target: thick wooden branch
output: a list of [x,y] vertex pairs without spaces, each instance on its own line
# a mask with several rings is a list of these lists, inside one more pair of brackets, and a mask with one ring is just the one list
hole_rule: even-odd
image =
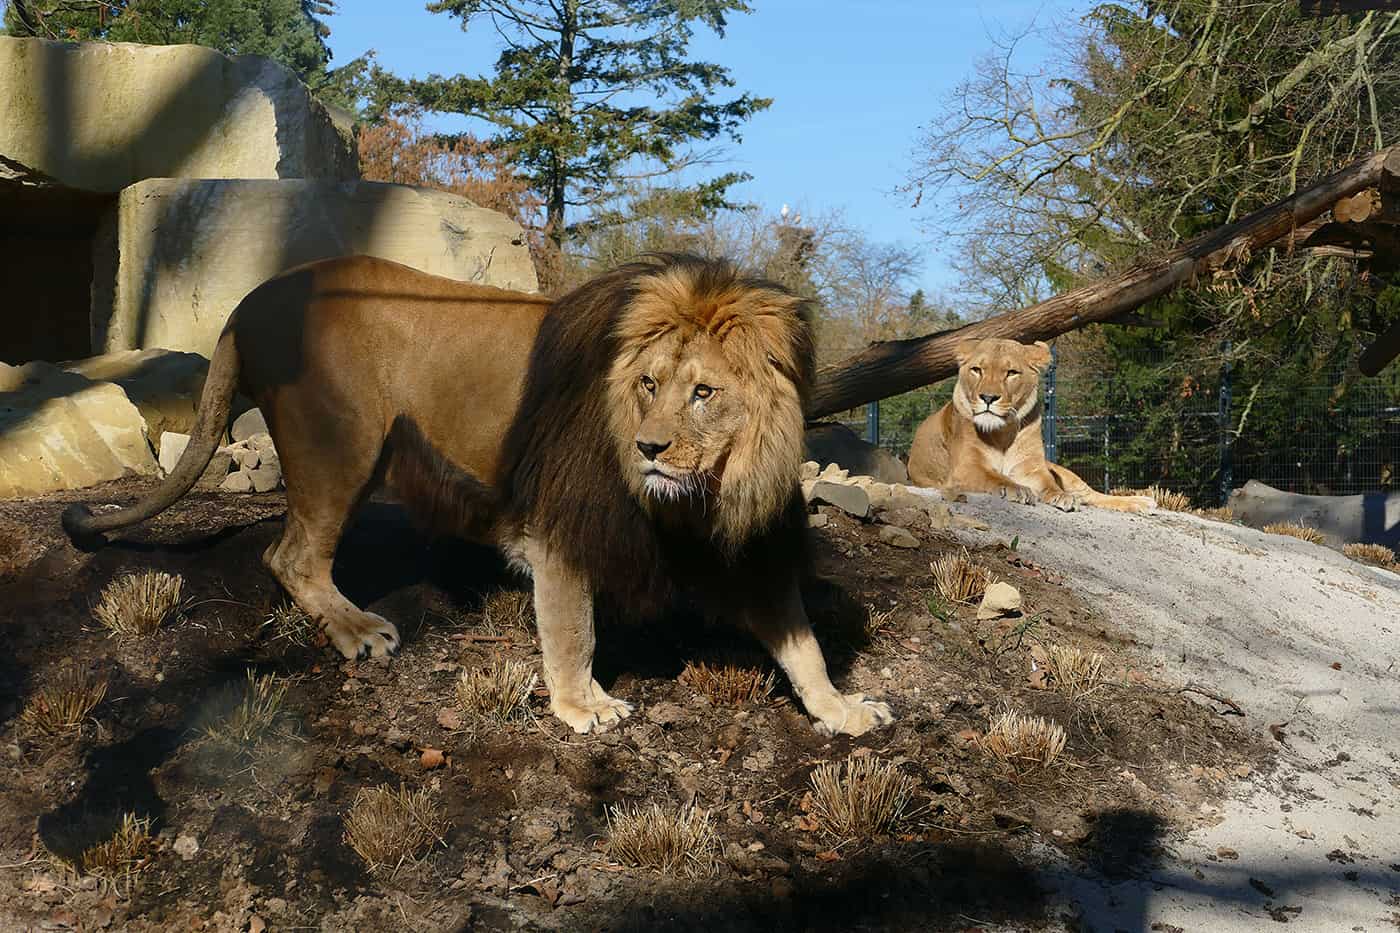
[[1090,324],[1114,319],[1180,286],[1192,282],[1288,235],[1331,209],[1336,202],[1369,187],[1390,187],[1400,175],[1400,147],[1392,147],[1369,156],[1283,201],[1257,211],[1234,223],[1196,238],[1158,258],[1134,266],[1117,275],[1081,287],[1038,304],[952,330],[913,339],[876,343],[842,363],[820,370],[807,416],[814,419],[934,383],[955,373],[954,345],[965,337],[1005,337],[1024,341],[1045,340]]

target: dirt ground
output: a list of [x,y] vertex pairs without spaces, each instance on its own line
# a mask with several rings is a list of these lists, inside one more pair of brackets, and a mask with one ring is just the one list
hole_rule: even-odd
[[[687,660],[772,667],[749,636],[687,617],[600,626],[597,678],[613,694],[637,703],[637,713],[613,732],[581,738],[550,717],[540,689],[529,721],[481,729],[462,723],[453,692],[460,671],[502,656],[538,662],[531,632],[487,624],[480,607],[495,590],[523,588],[491,551],[420,537],[392,504],[371,503],[342,544],[335,575],[350,598],[398,623],[405,645],[393,661],[343,662],[327,648],[280,639],[265,620],[284,599],[259,557],[281,529],[281,495],[192,494],[163,515],[91,554],[72,548],[57,524],[69,501],[127,502],[144,486],[136,481],[0,506],[0,878],[0,926],[6,929],[237,930],[949,930],[1062,928],[1066,923],[1032,866],[1044,848],[1110,878],[1131,875],[1188,831],[1210,821],[1235,782],[1272,769],[1275,749],[1223,705],[1153,676],[1134,637],[1005,540],[970,547],[971,558],[1024,594],[1024,617],[1011,623],[977,622],[975,608],[931,600],[930,561],[973,540],[963,532],[915,528],[916,550],[882,544],[876,527],[835,512],[814,534],[816,561],[804,595],[839,687],[887,699],[899,718],[894,726],[856,739],[817,736],[783,682],[764,705],[718,709],[677,679]],[[811,829],[801,804],[816,765],[866,753],[894,760],[916,783],[917,813],[888,837],[846,842]],[[711,878],[677,879],[612,863],[602,850],[609,804],[652,801],[710,809],[724,849]],[[343,840],[343,816],[359,788],[383,785],[430,789],[449,818],[441,844],[391,876],[371,874]],[[123,571],[149,567],[183,575],[188,606],[179,620],[151,638],[112,638],[92,621],[91,608],[104,584]],[[1064,755],[1048,770],[1020,777],[981,752],[974,736],[1005,708],[1049,716],[1069,733]],[[65,662],[105,675],[108,694],[77,734],[45,738],[23,723],[20,710]],[[151,818],[159,849],[133,883],[122,891],[67,871],[61,861],[110,836],[125,812]],[[227,713],[249,668],[288,679],[284,725],[251,750],[228,749],[202,731]],[[1104,654],[1107,684],[1077,702],[1033,684],[1029,649],[1040,643],[1072,644]],[[872,640],[865,624],[870,609],[893,612]],[[444,752],[441,766],[424,767],[425,748]]]

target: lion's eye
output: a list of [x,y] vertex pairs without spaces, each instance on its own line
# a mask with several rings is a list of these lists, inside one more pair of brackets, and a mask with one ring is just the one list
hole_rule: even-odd
[[975,375],[980,377],[982,374],[982,368],[974,366],[970,368],[971,373]]
[[1007,375],[1008,377],[1012,377],[1020,375],[1020,372],[1015,370],[1008,370]]
[[715,390],[710,386],[702,384],[698,384],[694,390],[694,397],[701,400],[708,399],[713,395]]
[[654,392],[656,387],[656,382],[648,375],[643,374],[640,380],[642,387],[648,392]]

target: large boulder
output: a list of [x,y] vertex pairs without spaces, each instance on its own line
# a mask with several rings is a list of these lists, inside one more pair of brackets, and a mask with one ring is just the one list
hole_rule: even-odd
[[1314,528],[1323,534],[1327,544],[1336,547],[1353,542],[1373,543],[1400,549],[1400,492],[1363,494],[1348,496],[1319,496],[1290,493],[1251,479],[1231,494],[1227,502],[1237,520],[1256,528],[1275,522],[1295,522]]
[[197,354],[158,349],[118,351],[65,364],[63,368],[96,381],[112,382],[120,386],[128,398],[139,410],[146,423],[149,437],[159,439],[164,432],[189,433],[192,429],[208,366],[208,360]]
[[905,465],[894,455],[861,439],[854,431],[842,424],[833,422],[813,425],[806,430],[807,459],[824,466],[834,463],[847,470],[853,475],[868,475],[883,483],[908,483],[908,474]]
[[102,225],[95,242],[92,302],[92,345],[97,352],[154,347],[191,351],[209,357],[228,315],[250,290],[274,275],[303,262],[362,253],[400,262],[430,273],[512,289],[534,291],[538,284],[522,229],[508,217],[441,191],[369,182],[157,179],[144,180],[125,189]]
[[26,497],[61,489],[79,488],[134,473],[154,476],[158,467],[148,442],[145,420],[117,384],[93,381],[78,373],[66,371],[47,363],[36,362],[19,367],[0,364],[0,498]]
[[113,193],[141,179],[165,177],[232,178],[313,178],[350,179],[358,177],[358,161],[351,140],[287,67],[258,56],[230,56],[194,45],[152,46],[122,43],[66,43],[39,39],[0,37],[0,153],[75,189]]

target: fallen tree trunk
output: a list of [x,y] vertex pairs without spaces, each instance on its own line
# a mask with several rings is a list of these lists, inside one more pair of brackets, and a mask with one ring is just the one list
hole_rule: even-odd
[[1081,287],[1038,304],[958,328],[918,338],[877,343],[841,363],[820,370],[807,417],[815,419],[936,382],[956,373],[955,344],[966,337],[1004,337],[1025,341],[1049,339],[1092,323],[1110,320],[1199,277],[1237,261],[1321,216],[1339,200],[1371,187],[1395,188],[1400,176],[1400,147],[1388,148],[1363,159],[1283,201],[1254,212],[1236,222],[1196,238],[1162,256],[1134,266],[1117,275]]

